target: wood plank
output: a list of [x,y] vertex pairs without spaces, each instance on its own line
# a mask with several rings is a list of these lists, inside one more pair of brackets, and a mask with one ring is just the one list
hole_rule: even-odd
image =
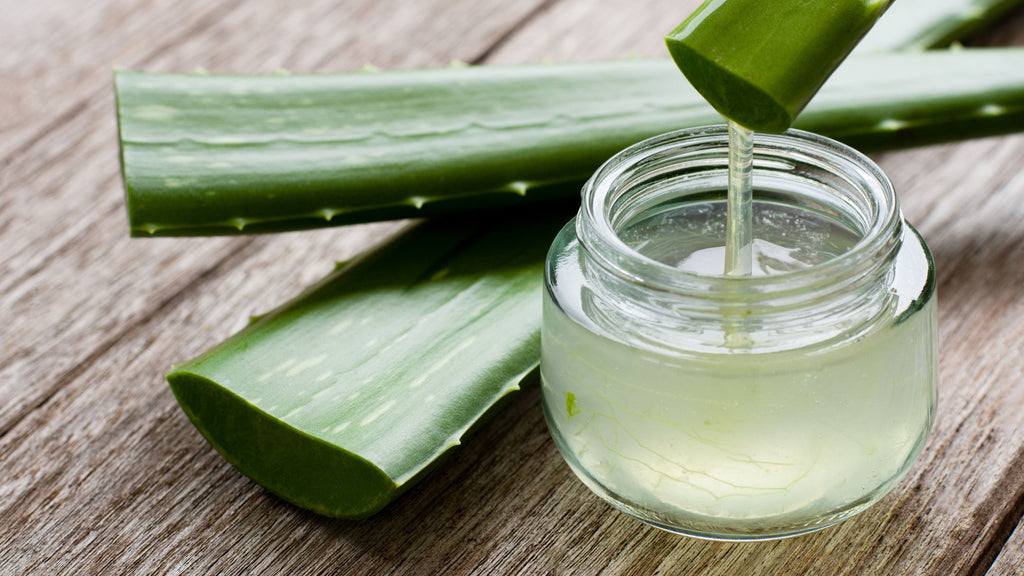
[[545,9],[490,54],[487,64],[506,64],[541,61],[547,59],[554,61],[582,61],[636,57],[668,57],[662,38],[701,4],[701,0],[603,0],[599,6],[584,0],[564,0]]
[[[1016,529],[1001,550],[999,555],[986,575],[991,576],[1024,576],[1024,519],[1017,525]],[[1024,468],[1019,471],[1020,476],[1024,476]],[[1024,507],[1024,500],[1018,504]]]
[[7,167],[12,153],[32,145],[43,135],[63,126],[103,89],[108,91],[112,64],[121,58],[123,62],[143,62],[214,23],[240,2],[180,3],[169,0],[112,0],[86,3],[64,0],[28,3],[4,0],[0,8],[5,17],[0,23],[0,95],[0,130],[5,136],[0,142],[0,167]]
[[[0,308],[11,311],[11,321],[0,336],[0,395],[8,400],[0,405],[0,435],[60,388],[98,353],[104,353],[127,327],[148,317],[202,274],[211,273],[224,259],[274,240],[232,239],[129,242],[123,212],[114,136],[116,132],[108,67],[95,74],[67,74],[68,84],[55,92],[63,94],[95,93],[80,104],[64,102],[75,110],[59,128],[37,121],[38,137],[13,155],[4,170],[5,189],[11,191],[0,199],[0,245],[5,247],[0,265]],[[213,70],[268,72],[285,65],[296,70],[352,69],[361,67],[372,53],[380,66],[440,66],[457,57],[473,59],[514,24],[529,15],[534,5],[528,2],[508,6],[498,1],[420,4],[415,11],[368,0],[339,7],[335,1],[306,2],[302,11],[287,18],[285,4],[268,2],[224,3],[218,12],[198,9],[211,3],[175,4],[183,14],[198,13],[190,21],[217,16],[216,20],[181,31],[186,37],[157,54],[138,48],[140,24],[123,27],[129,38],[97,47],[96,60],[109,59],[157,70],[189,70],[198,65]],[[100,29],[82,38],[116,36],[120,29]],[[54,15],[43,11],[35,28],[51,25]],[[15,107],[9,116],[33,117],[35,111]],[[420,21],[420,9],[436,14],[426,24]],[[259,51],[251,50],[253,33],[262,38]],[[306,40],[318,42],[318,49],[295,47]],[[385,29],[408,44],[386,41]],[[76,12],[69,9],[59,14],[73,20]]]

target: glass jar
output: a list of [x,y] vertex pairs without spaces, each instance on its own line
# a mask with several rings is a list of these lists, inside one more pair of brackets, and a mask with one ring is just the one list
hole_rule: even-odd
[[728,136],[723,126],[668,133],[632,146],[607,161],[584,187],[581,211],[557,236],[548,255],[543,312],[541,372],[544,408],[553,439],[571,468],[588,487],[617,508],[649,524],[675,532],[714,539],[749,540],[796,535],[829,526],[868,507],[898,483],[922,449],[933,420],[936,401],[937,348],[934,270],[931,257],[920,235],[904,222],[890,181],[874,163],[853,149],[820,136],[796,131],[755,137],[754,166],[755,275],[740,277],[723,275]]

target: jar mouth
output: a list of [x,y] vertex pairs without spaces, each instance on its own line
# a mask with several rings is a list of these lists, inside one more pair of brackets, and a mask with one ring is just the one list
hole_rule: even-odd
[[801,269],[758,276],[731,276],[691,272],[650,257],[627,244],[620,234],[645,209],[692,195],[718,194],[721,199],[725,198],[728,162],[728,129],[721,125],[675,131],[645,140],[616,154],[601,166],[583,188],[582,204],[577,221],[577,235],[582,246],[603,269],[628,282],[656,290],[722,299],[723,293],[741,295],[745,299],[768,298],[794,292],[804,292],[820,285],[841,286],[837,279],[854,279],[868,276],[892,262],[902,234],[902,218],[892,185],[880,168],[866,156],[839,142],[805,131],[790,130],[782,134],[755,134],[753,175],[755,199],[775,196],[843,223],[858,238],[850,247],[832,258]]

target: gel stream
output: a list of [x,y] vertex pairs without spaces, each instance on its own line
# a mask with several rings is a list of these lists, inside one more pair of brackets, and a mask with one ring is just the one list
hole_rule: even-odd
[[[563,255],[549,262],[549,288],[545,293],[541,367],[545,410],[556,442],[572,469],[589,487],[617,507],[656,526],[693,535],[730,539],[753,539],[795,534],[827,526],[866,507],[894,485],[918,455],[930,425],[934,399],[934,343],[930,338],[935,320],[935,298],[921,298],[927,291],[927,256],[916,234],[906,231],[904,241],[914,247],[909,256],[902,253],[895,269],[915,271],[900,279],[885,322],[866,322],[835,338],[824,325],[822,340],[809,346],[753,349],[722,333],[720,346],[686,350],[658,343],[658,334],[644,334],[640,323],[629,328],[640,331],[624,342],[622,328],[602,321],[605,304],[586,284],[586,259],[570,224],[557,239],[551,253]],[[616,233],[630,248],[647,257],[692,273],[722,276],[725,251],[726,201],[719,197],[664,204],[632,216]],[[813,266],[840,256],[861,239],[853,229],[818,211],[757,195],[753,203],[752,276],[781,274]],[[772,339],[772,325],[753,318],[743,328],[745,343]],[[921,307],[916,313],[904,314],[910,306]]]

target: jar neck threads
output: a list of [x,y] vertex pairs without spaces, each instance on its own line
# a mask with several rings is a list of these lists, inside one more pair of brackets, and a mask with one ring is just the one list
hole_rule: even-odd
[[903,234],[903,221],[891,182],[870,159],[837,142],[807,132],[791,131],[781,135],[758,134],[755,139],[753,175],[756,202],[833,223],[850,233],[850,244],[830,258],[803,268],[757,276],[726,276],[720,273],[696,273],[638,250],[649,227],[629,238],[637,222],[659,218],[678,227],[667,215],[682,209],[704,210],[724,200],[728,169],[728,133],[724,126],[677,131],[644,141],[610,158],[585,185],[576,227],[585,262],[584,271],[593,281],[598,316],[608,316],[608,321],[647,324],[653,340],[665,338],[656,328],[662,325],[672,339],[691,334],[711,334],[738,330],[751,332],[755,349],[771,349],[824,339],[834,330],[864,324],[891,304],[885,285]]

